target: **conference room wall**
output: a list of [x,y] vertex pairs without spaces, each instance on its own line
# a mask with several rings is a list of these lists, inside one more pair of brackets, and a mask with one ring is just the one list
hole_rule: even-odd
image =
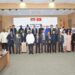
[[69,26],[72,25],[71,27],[75,27],[75,13],[71,13],[73,14],[68,15]]
[[[71,18],[72,22],[71,24],[75,24],[75,20],[74,22],[75,16],[74,18],[75,14],[75,13],[68,15],[64,15],[58,16],[60,15],[56,16],[39,16],[40,17],[58,17],[58,24],[60,28],[63,24],[65,24],[65,28],[68,28],[69,26],[68,22],[69,24],[69,18],[70,20]],[[10,25],[14,24],[13,23],[13,18],[16,17],[20,17],[18,18],[23,17],[25,17],[23,16],[0,16],[0,26],[3,26],[1,27],[0,28],[0,30],[4,29],[8,30]],[[26,17],[33,17],[33,16],[24,16]],[[75,27],[73,25],[70,26]],[[34,16],[36,17],[38,17],[38,16]]]
[[2,16],[0,16],[0,31],[2,31]]
[[58,22],[59,28],[63,27],[64,26],[66,28],[68,28],[68,15],[60,15],[62,16],[58,16]]
[[10,28],[8,27],[13,24],[13,17],[11,16],[2,16],[2,29],[5,29],[6,31]]

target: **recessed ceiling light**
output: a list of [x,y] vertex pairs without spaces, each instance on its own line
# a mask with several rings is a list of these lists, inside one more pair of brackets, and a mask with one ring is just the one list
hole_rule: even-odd
[[70,10],[71,10],[71,8],[67,9]]
[[12,9],[9,9],[10,12]]
[[1,9],[3,11],[6,9]]
[[19,4],[20,8],[26,8],[26,4],[27,3],[23,2],[23,0],[20,0],[20,6]]
[[54,0],[50,1],[52,2],[49,2],[49,6],[50,8],[54,8],[55,6]]
[[56,10],[61,10],[57,8]]
[[65,8],[62,10],[67,10]]
[[19,9],[14,9],[17,11]]

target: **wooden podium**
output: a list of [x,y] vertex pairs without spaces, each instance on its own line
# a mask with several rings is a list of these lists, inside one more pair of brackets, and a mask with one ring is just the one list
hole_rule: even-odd
[[1,55],[0,56],[0,71],[2,71],[10,62],[10,58],[8,50],[5,54]]

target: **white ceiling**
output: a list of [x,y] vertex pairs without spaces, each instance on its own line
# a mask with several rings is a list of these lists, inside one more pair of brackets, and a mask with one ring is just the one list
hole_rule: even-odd
[[27,16],[34,15],[32,16],[37,15],[46,15],[44,16],[53,15],[67,15],[72,13],[75,12],[75,10],[67,10],[69,9],[64,10],[62,9],[58,10],[52,9],[21,9],[17,10],[2,10],[4,11],[0,10],[0,15],[14,15],[18,16],[19,15],[23,16],[24,14],[24,16],[29,15]]
[[[75,10],[64,10],[60,9],[62,10],[49,9],[20,9],[18,10],[14,10],[8,11],[10,10],[3,10],[5,11],[0,10],[0,15],[30,15],[28,16],[33,15],[67,15],[72,13],[75,12]],[[50,3],[48,2],[53,0],[51,0],[23,0],[24,2],[29,3]],[[0,3],[20,3],[20,0],[0,0]],[[75,0],[55,0],[55,3],[75,3]]]
[[[51,0],[23,0],[24,2],[29,3],[50,3],[48,2],[53,0]],[[0,0],[0,3],[19,3],[21,1],[19,0]],[[75,3],[75,0],[55,0],[56,3]]]

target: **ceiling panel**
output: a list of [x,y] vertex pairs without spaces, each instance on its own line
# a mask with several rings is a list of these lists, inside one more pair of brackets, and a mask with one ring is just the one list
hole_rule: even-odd
[[25,15],[23,16],[30,15],[28,16],[33,15],[42,15],[46,16],[51,15],[67,15],[75,12],[75,10],[65,9],[67,10],[59,9],[61,10],[51,9],[31,9],[33,10],[29,9],[21,9],[17,10],[0,10],[0,15],[16,15],[17,16],[22,15],[20,16]]

